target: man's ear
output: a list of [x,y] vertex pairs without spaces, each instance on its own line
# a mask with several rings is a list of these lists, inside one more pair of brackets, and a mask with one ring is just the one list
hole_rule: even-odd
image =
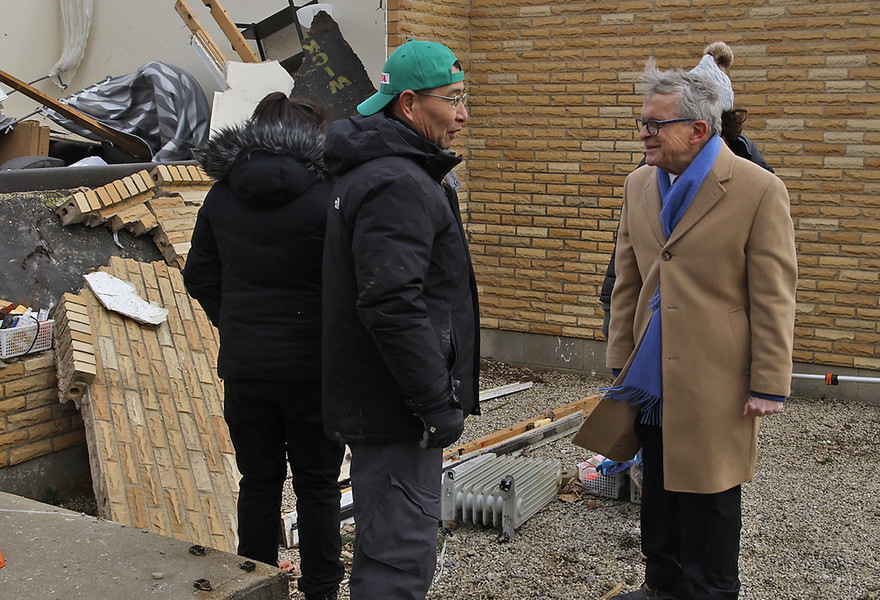
[[702,120],[697,120],[692,123],[692,128],[689,143],[693,145],[698,144],[705,140],[706,137],[709,132],[709,127],[707,122]]
[[415,92],[411,90],[405,90],[397,98],[397,108],[400,114],[406,121],[413,121],[413,105],[415,101]]

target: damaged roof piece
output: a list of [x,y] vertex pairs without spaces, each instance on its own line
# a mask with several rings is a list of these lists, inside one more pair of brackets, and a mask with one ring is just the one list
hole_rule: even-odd
[[317,102],[328,109],[336,119],[356,114],[357,105],[376,91],[360,59],[342,35],[338,25],[328,13],[321,11],[315,15],[307,34],[302,43],[304,58],[303,63],[294,75],[295,81],[294,93]]
[[[150,171],[144,170],[94,189],[80,188],[75,191],[20,192],[0,196],[0,218],[4,223],[4,244],[0,245],[0,263],[7,266],[0,270],[0,288],[6,297],[26,305],[47,307],[58,303],[64,293],[78,290],[82,284],[82,276],[106,264],[113,255],[147,262],[163,258],[172,266],[183,268],[198,210],[213,181],[195,164],[159,165]],[[104,223],[112,234],[88,229]],[[153,240],[138,238],[149,231]]]
[[[233,553],[237,546],[235,519],[239,474],[222,411],[222,383],[215,370],[220,338],[199,305],[191,301],[184,288],[181,272],[161,261],[150,263],[114,258],[104,272],[133,285],[141,297],[168,310],[168,319],[157,326],[142,324],[106,309],[90,290],[84,289],[76,299],[78,315],[87,314],[94,341],[96,374],[80,402],[92,470],[93,484],[101,518]],[[64,361],[59,381],[72,380],[65,373],[72,363]],[[58,343],[73,345],[75,337]]]
[[54,204],[62,197],[59,191],[43,192],[23,192],[0,195],[0,220],[3,224],[0,248],[0,284],[1,296],[27,306],[47,308],[58,303],[63,293],[79,291],[83,284],[82,275],[108,264],[113,255],[148,262],[162,259],[162,254],[151,239],[134,237],[129,231],[120,231],[116,236],[108,229],[93,230],[79,225],[64,227],[54,211]]

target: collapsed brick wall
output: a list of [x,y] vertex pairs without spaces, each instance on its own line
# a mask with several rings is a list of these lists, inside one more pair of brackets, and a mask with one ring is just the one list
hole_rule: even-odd
[[62,450],[86,443],[83,422],[79,412],[73,404],[60,404],[56,377],[55,356],[51,349],[41,353],[6,360],[0,368],[0,467],[9,467]]
[[[94,357],[91,369],[77,360],[83,339],[68,329],[63,300],[55,314],[56,349],[5,360],[0,365],[0,468],[9,467],[86,443],[86,433],[78,402],[94,376]],[[177,270],[183,266],[198,209],[212,182],[202,170],[194,166],[161,165],[149,172],[142,171],[89,191],[76,191],[62,198],[55,210],[64,225],[83,223],[93,227],[103,225],[115,231],[126,228],[136,235],[150,234],[171,268]],[[62,331],[75,339],[59,344],[57,339]],[[59,382],[59,370],[64,375]]]
[[586,1],[482,0],[438,4],[400,0],[389,2],[389,17],[389,48],[412,36],[448,42],[463,57],[470,94],[467,144],[455,148],[468,157],[458,173],[466,183],[468,231],[480,289],[483,328],[586,339],[601,339],[602,310],[597,299],[614,241],[625,176],[639,163],[643,151],[632,123],[642,105],[637,83],[646,60],[654,54],[660,68],[696,66],[705,44],[723,39],[737,54],[731,73],[737,106],[750,111],[744,129],[789,188],[801,270],[794,358],[797,362],[875,370],[880,369],[880,103],[880,3],[795,0],[782,3],[757,0]]

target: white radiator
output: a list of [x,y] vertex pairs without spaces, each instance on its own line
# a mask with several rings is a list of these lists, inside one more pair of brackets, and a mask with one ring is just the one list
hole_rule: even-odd
[[503,528],[499,538],[511,539],[515,529],[556,497],[561,483],[561,463],[557,460],[506,456],[485,454],[449,469],[443,474],[441,497],[441,513],[443,521],[480,524]]

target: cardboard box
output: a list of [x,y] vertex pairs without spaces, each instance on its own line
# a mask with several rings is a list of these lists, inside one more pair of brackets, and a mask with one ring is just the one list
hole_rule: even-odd
[[39,124],[39,122],[31,120],[16,123],[11,131],[4,133],[0,132],[0,165],[11,159],[23,156],[48,156],[50,128]]

